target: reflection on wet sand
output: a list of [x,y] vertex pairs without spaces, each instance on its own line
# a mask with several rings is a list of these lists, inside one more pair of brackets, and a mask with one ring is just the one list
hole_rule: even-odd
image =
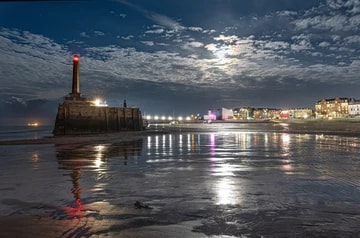
[[[285,237],[297,236],[302,237],[331,237],[340,233],[350,237],[357,234],[360,220],[359,165],[358,153],[360,145],[360,138],[309,134],[290,134],[283,132],[240,131],[211,132],[205,133],[193,133],[153,134],[144,136],[144,147],[142,140],[129,142],[111,143],[56,145],[55,149],[57,161],[53,160],[39,148],[29,149],[32,153],[21,154],[30,165],[31,176],[35,176],[48,169],[50,171],[39,177],[43,183],[54,185],[55,195],[59,200],[54,199],[49,202],[52,206],[37,208],[44,212],[34,218],[28,216],[22,220],[22,224],[31,224],[38,230],[46,230],[46,234],[58,237],[193,237],[197,236],[204,237],[214,236]],[[19,206],[39,207],[33,197],[40,193],[39,197],[50,192],[43,187],[34,187],[34,192],[26,196],[30,201],[19,201],[11,198],[16,197],[18,180],[10,174],[8,178],[14,184],[3,186],[2,192],[8,194],[9,199],[2,199],[2,206],[13,206],[16,212],[23,212]],[[0,225],[14,222],[11,217],[0,219]],[[153,209],[145,209],[133,206],[137,201]],[[50,174],[59,175],[51,182],[47,182]],[[17,171],[24,170],[25,166]],[[11,212],[11,208],[5,207]]]
[[[106,168],[106,161],[111,158],[114,159],[123,159],[125,166],[129,157],[141,156],[143,139],[133,141],[123,141],[118,143],[110,144],[79,145],[73,146],[65,145],[56,146],[56,155],[59,166],[59,169],[67,170],[71,170],[70,176],[72,184],[72,188],[71,191],[75,200],[74,206],[64,208],[70,218],[79,217],[83,216],[82,212],[86,210],[82,201],[81,200],[81,187],[80,182],[82,170],[89,169],[96,173],[102,173]],[[95,186],[99,186],[96,183]]]
[[[87,193],[90,191],[82,191],[81,178],[83,172],[89,172],[101,178],[106,173],[109,159],[122,159],[125,166],[128,160],[141,155],[143,139],[133,141],[127,141],[111,144],[74,145],[56,145],[56,155],[59,169],[70,171],[69,177],[72,185],[71,192],[75,201],[68,203],[65,206],[50,213],[50,217],[58,221],[64,221],[63,225],[65,229],[62,233],[61,237],[86,237],[100,229],[104,226],[94,222],[103,214],[109,214],[114,207],[107,202],[101,201],[89,201],[83,202],[81,196],[83,192]],[[94,183],[94,191],[105,190],[108,183]],[[111,225],[107,224],[106,229]],[[55,227],[52,229],[59,229]]]

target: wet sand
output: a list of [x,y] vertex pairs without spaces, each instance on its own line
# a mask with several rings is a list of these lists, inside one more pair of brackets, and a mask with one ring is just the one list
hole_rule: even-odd
[[[359,151],[354,139],[342,139],[342,137],[360,137],[360,123],[335,121],[313,122],[290,122],[254,124],[250,123],[243,127],[236,123],[216,124],[188,124],[172,125],[160,124],[152,126],[147,131],[91,135],[51,137],[33,140],[1,141],[0,145],[46,146],[38,148],[47,153],[48,146],[55,145],[59,165],[71,172],[76,171],[82,161],[78,157],[86,157],[93,152],[89,150],[94,145],[124,142],[158,135],[181,134],[189,132],[226,132],[237,130],[264,132],[275,132],[296,134],[292,151],[288,147],[287,136],[277,135],[273,142],[283,141],[280,148],[274,147],[268,151],[282,150],[278,155],[269,158],[258,153],[260,137],[247,134],[243,141],[254,141],[250,149],[240,150],[236,149],[216,156],[210,154],[203,157],[199,154],[181,155],[178,163],[171,157],[151,157],[145,167],[135,174],[128,172],[127,165],[123,179],[128,180],[124,183],[110,185],[107,189],[112,202],[87,199],[83,204],[68,204],[64,206],[28,201],[24,197],[12,198],[1,198],[1,204],[17,208],[13,213],[0,216],[0,237],[151,237],[248,237],[357,237],[360,231],[360,202],[358,162],[356,157]],[[216,205],[215,194],[208,192],[217,189],[227,195],[223,199],[243,200],[238,204]],[[207,176],[203,174],[208,162],[208,157],[215,157],[216,161],[211,161],[211,169],[219,169],[219,174],[215,176]],[[319,147],[313,147],[304,134],[321,134]],[[252,152],[256,154],[248,158],[243,156],[236,162],[230,158],[233,154],[240,153],[246,155]],[[118,149],[110,157],[122,158],[125,146],[117,145]],[[138,208],[133,203],[138,200],[143,201],[152,209]],[[1,187],[0,193],[20,189],[16,186]],[[309,159],[314,153],[322,157],[318,162]],[[228,177],[223,170],[234,165],[234,170],[229,170],[232,175]],[[298,149],[305,145],[304,154],[296,155]],[[335,159],[343,154],[350,154],[340,162]],[[159,148],[152,148],[155,144],[149,147],[157,156]],[[53,186],[50,178],[45,177],[47,183]],[[151,163],[155,163],[154,170],[146,171],[151,168]],[[72,145],[79,145],[73,149],[81,152],[72,151]],[[116,189],[121,189],[115,194],[111,193]],[[169,167],[161,165],[174,163]],[[139,161],[134,166],[141,166]],[[337,150],[332,149],[341,144]],[[101,176],[115,176],[110,174]]]

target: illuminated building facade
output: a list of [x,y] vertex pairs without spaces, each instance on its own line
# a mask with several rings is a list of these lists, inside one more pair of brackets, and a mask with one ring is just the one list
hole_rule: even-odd
[[253,115],[253,111],[254,109],[250,107],[244,107],[240,108],[237,108],[233,109],[233,118],[236,120],[247,120],[251,118],[252,120]]
[[268,109],[266,108],[254,108],[253,113],[253,119],[258,120],[264,119],[268,119]]
[[294,108],[289,110],[290,114],[290,118],[293,119],[309,119],[314,117],[314,113],[313,109],[307,108]]
[[280,109],[268,109],[267,116],[268,114],[268,119],[279,119],[280,117],[280,115],[282,110]]
[[349,116],[349,103],[353,101],[355,101],[355,99],[349,98],[341,98],[337,97],[337,98],[319,100],[315,105],[315,112],[316,118],[330,118],[328,119],[335,118],[344,118]]
[[280,115],[280,119],[310,119],[314,117],[314,112],[312,109],[308,108],[291,108],[293,109],[283,110],[281,111]]
[[349,112],[349,116],[352,117],[360,117],[360,100],[353,100],[349,102],[348,110]]
[[236,108],[232,110],[233,112],[233,118],[236,120],[250,120],[254,119],[258,120],[271,119],[279,119],[281,110],[280,109],[266,108],[257,108],[247,107],[244,107],[240,108]]
[[290,111],[288,110],[283,110],[280,112],[280,116],[279,119],[281,119],[285,120],[290,119]]
[[224,120],[232,120],[233,118],[233,110],[229,109],[223,108],[221,110],[221,119]]

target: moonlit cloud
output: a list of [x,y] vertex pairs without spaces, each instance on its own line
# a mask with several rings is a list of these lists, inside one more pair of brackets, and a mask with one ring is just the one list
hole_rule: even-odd
[[204,30],[200,27],[188,27],[187,29],[191,31],[200,32],[201,32]]
[[94,34],[98,36],[103,36],[106,34],[100,31],[94,31]]
[[162,28],[158,29],[150,30],[145,31],[146,34],[162,34],[164,31],[164,29],[160,29]]
[[88,33],[84,32],[81,32],[80,35],[82,37],[89,38],[90,36],[86,34]]
[[[2,81],[2,85],[0,88],[0,94],[12,96],[15,94],[27,99],[42,98],[51,98],[60,96],[66,92],[59,87],[52,87],[44,91],[43,88],[52,85],[60,85],[65,76],[66,64],[69,64],[70,55],[65,46],[59,44],[41,35],[34,34],[24,31],[20,31],[1,28],[0,35],[0,52],[5,53],[6,57],[0,57],[0,63],[7,66],[1,71]],[[15,87],[12,85],[18,85]]]
[[344,39],[345,41],[346,42],[350,44],[354,43],[359,44],[360,44],[360,36],[358,35],[354,36],[349,36]]
[[121,36],[121,39],[126,40],[130,40],[135,37],[133,35],[129,35],[127,36]]
[[203,30],[203,33],[208,34],[212,34],[216,32],[216,30]]
[[192,42],[188,42],[183,46],[185,49],[196,48],[202,47],[205,45],[201,42],[198,42],[194,41]]
[[154,46],[154,42],[152,41],[142,41],[140,42],[148,46]]
[[319,47],[326,47],[330,46],[330,43],[328,42],[322,41],[324,42],[319,43]]
[[21,98],[13,96],[10,97],[5,100],[6,105],[7,104],[12,104],[17,103],[21,104],[25,106],[27,105],[26,101]]
[[287,10],[278,12],[277,11],[277,15],[280,16],[294,16],[298,14],[298,13],[294,11],[290,11]]

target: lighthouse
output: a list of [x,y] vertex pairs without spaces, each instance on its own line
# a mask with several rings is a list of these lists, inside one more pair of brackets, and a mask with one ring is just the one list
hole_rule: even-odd
[[90,134],[129,131],[137,131],[144,130],[142,115],[139,108],[127,107],[126,102],[124,102],[124,107],[111,107],[100,105],[93,101],[81,96],[80,92],[79,61],[79,55],[73,55],[73,67],[72,90],[64,99],[63,103],[59,104],[53,132],[54,135],[73,135]]
[[71,97],[74,98],[80,98],[80,86],[79,69],[79,57],[78,55],[74,55],[73,60],[73,78],[72,87],[72,91],[70,94]]

